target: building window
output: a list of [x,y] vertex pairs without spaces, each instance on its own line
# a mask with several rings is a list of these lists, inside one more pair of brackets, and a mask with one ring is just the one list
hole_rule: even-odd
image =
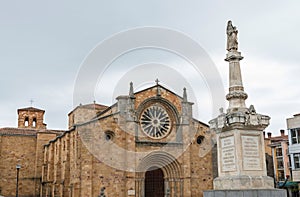
[[294,154],[294,164],[295,168],[300,168],[300,154],[298,153],[296,154]]
[[112,140],[113,139],[115,135],[113,131],[106,131],[105,134],[105,140],[108,141]]
[[35,127],[36,127],[36,118],[33,118],[32,126]]
[[282,147],[276,147],[276,154],[277,158],[278,156],[282,156]]
[[29,123],[29,119],[30,118],[26,117],[25,118],[24,126],[27,127],[28,127]]
[[196,143],[200,145],[203,141],[205,137],[201,135],[199,137],[198,135],[196,142],[198,142]]
[[283,151],[281,146],[277,146],[279,147],[276,147],[275,151],[276,151],[277,168],[280,169],[284,169],[284,164],[283,155]]
[[284,164],[282,156],[281,158],[277,158],[277,168],[279,169],[283,169],[284,168]]
[[291,129],[291,140],[292,144],[296,144],[300,143],[300,128],[296,128],[298,129]]
[[284,170],[278,170],[278,180],[280,181],[284,181],[285,179]]

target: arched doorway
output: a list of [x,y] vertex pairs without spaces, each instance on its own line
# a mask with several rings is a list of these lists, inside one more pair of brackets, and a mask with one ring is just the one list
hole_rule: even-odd
[[145,172],[145,197],[164,197],[164,176],[163,172],[160,168],[154,169],[152,168]]
[[[153,151],[141,160],[138,166],[138,171],[136,179],[136,197],[149,197],[153,196],[158,197],[163,196],[161,197],[168,196],[174,196],[183,197],[184,186],[183,182],[181,165],[173,156],[165,152],[161,151]],[[163,191],[161,195],[155,195],[154,193],[156,189],[151,189],[151,181],[155,186],[160,187],[159,191]],[[157,180],[153,180],[152,176],[158,178]],[[156,172],[150,172],[154,170]]]

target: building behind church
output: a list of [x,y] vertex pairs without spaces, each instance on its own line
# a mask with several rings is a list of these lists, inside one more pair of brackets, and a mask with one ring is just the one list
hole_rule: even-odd
[[300,182],[300,114],[296,114],[291,118],[289,118],[285,121],[287,121],[287,125],[289,137],[289,152],[290,156],[291,164],[290,164],[293,181],[295,181]]
[[19,196],[39,196],[41,187],[41,180],[43,160],[43,151],[44,145],[50,141],[64,132],[60,130],[50,130],[46,128],[46,124],[44,122],[44,115],[45,111],[37,108],[30,107],[26,108],[18,109],[18,128],[0,128],[0,195],[7,196],[16,196],[16,165],[21,165],[21,168],[19,172]]

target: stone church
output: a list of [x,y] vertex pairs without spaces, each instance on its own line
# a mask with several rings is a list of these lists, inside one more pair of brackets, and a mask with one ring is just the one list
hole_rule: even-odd
[[110,197],[123,196],[147,197],[184,196],[203,196],[203,190],[213,189],[213,179],[217,170],[213,170],[213,164],[212,137],[207,124],[193,118],[192,109],[193,104],[187,100],[187,90],[184,88],[180,96],[157,83],[153,86],[134,93],[133,83],[129,83],[129,94],[116,97],[116,103],[110,106],[101,105],[96,103],[78,106],[69,113],[69,127],[67,131],[49,130],[43,122],[43,116],[45,111],[31,107],[18,110],[18,128],[0,128],[0,195],[7,196],[14,196],[16,191],[16,165],[21,164],[18,188],[19,196],[66,196],[70,197],[83,196],[106,196]]

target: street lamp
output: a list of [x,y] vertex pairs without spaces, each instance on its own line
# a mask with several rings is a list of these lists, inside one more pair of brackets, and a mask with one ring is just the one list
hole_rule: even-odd
[[21,165],[19,164],[16,165],[17,172],[16,185],[16,197],[18,197],[18,191],[19,177],[19,171],[21,167]]

